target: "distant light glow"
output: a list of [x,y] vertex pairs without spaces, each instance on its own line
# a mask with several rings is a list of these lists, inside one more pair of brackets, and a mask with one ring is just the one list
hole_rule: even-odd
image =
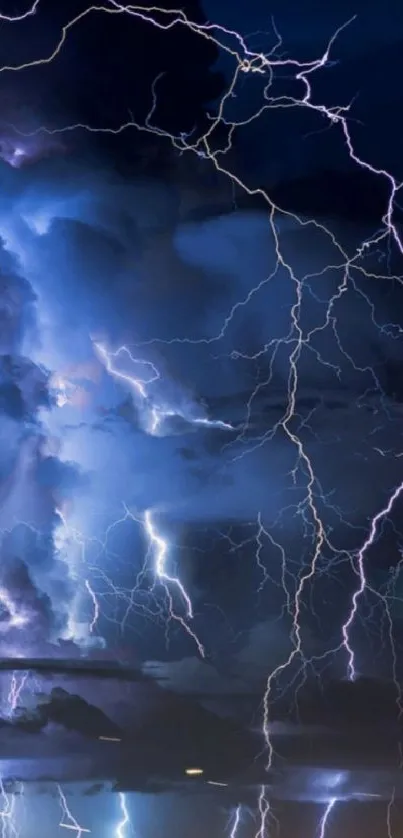
[[204,774],[204,770],[202,768],[198,768],[194,767],[195,768],[187,768],[186,767],[185,772],[187,776],[200,776]]

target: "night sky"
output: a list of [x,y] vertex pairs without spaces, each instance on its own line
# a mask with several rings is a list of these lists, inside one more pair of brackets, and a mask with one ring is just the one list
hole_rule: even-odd
[[396,0],[316,3],[311,0],[185,0],[154,5],[75,0],[2,1],[0,36],[0,829],[1,838],[48,838],[64,833],[101,838],[222,838],[338,838],[391,838],[403,828],[403,194],[402,117],[403,9]]

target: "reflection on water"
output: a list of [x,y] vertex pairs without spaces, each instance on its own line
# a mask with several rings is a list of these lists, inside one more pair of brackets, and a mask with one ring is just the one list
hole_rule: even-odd
[[64,833],[83,838],[88,834],[103,838],[170,838],[273,838],[283,834],[287,838],[323,837],[364,838],[390,838],[403,830],[403,773],[399,768],[395,726],[387,725],[352,727],[346,724],[331,728],[286,722],[273,724],[271,732],[274,751],[279,756],[268,771],[266,756],[254,731],[209,711],[198,700],[168,692],[154,683],[121,685],[108,682],[104,693],[101,680],[87,677],[79,683],[60,675],[50,684],[43,678],[22,704],[0,722],[0,838],[50,838]]
[[[3,838],[52,838],[63,831],[79,838],[89,834],[102,838],[157,838],[161,835],[179,838],[224,838],[261,838],[262,805],[258,811],[262,788],[207,788],[200,783],[190,787],[176,785],[156,793],[148,793],[118,790],[110,784],[92,784],[76,782],[57,783],[32,779],[39,771],[31,759],[17,761],[0,761],[1,776],[24,775],[25,781],[3,782],[1,790],[0,833]],[[265,796],[271,805],[264,816],[266,836],[283,835],[289,838],[321,835],[321,826],[326,826],[326,835],[356,838],[363,835],[373,838],[391,838],[393,821],[397,830],[403,823],[403,810],[398,793],[394,799],[389,774],[371,776],[370,772],[328,771],[321,772],[307,768],[295,772],[289,779],[287,800],[274,793],[273,800],[267,787]],[[48,766],[44,763],[40,771],[42,775]],[[384,798],[388,786],[390,798]]]
[[[77,784],[58,786],[25,784],[22,788],[16,787],[11,794],[6,790],[2,798],[2,825],[4,838],[53,838],[64,831],[80,838],[87,834],[103,838],[118,838],[172,836],[176,838],[221,838],[225,836],[238,836],[242,838],[254,838],[261,835],[259,817],[247,804],[230,805],[214,796],[172,791],[159,794],[127,793],[117,792],[107,789],[90,793]],[[322,820],[328,809],[327,836],[340,835],[353,838],[363,835],[373,838],[388,837],[388,820],[401,825],[403,812],[398,803],[373,801],[365,803],[343,801],[330,797],[327,802],[278,802],[269,812],[266,820],[267,836],[282,834],[288,838],[319,835]]]

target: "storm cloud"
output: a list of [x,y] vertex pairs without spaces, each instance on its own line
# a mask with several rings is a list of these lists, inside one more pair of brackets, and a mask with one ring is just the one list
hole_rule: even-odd
[[[41,533],[42,547],[27,558],[21,535],[9,536],[21,544],[7,550],[29,566],[30,577],[58,617],[56,635],[63,634],[70,602],[70,623],[83,638],[94,614],[81,563],[84,550],[91,586],[101,605],[97,630],[102,636],[127,613],[127,593],[142,566],[148,543],[142,518],[149,509],[171,548],[168,562],[182,574],[197,607],[207,600],[220,609],[225,593],[218,568],[233,559],[226,536],[231,528],[234,542],[249,542],[250,594],[246,595],[243,628],[255,636],[258,624],[251,623],[256,591],[262,589],[259,620],[264,623],[264,606],[275,615],[281,610],[281,545],[299,566],[301,537],[308,552],[314,533],[306,504],[306,475],[289,434],[298,433],[315,470],[315,498],[336,552],[358,549],[365,537],[365,525],[399,475],[397,422],[401,412],[400,393],[390,388],[390,369],[398,360],[398,341],[388,340],[394,317],[394,288],[385,296],[376,277],[379,266],[375,255],[353,261],[345,283],[345,259],[327,233],[280,216],[276,222],[285,264],[277,266],[273,235],[265,214],[249,209],[196,221],[183,215],[174,188],[144,180],[128,184],[96,168],[90,170],[62,160],[52,162],[52,179],[41,180],[36,170],[20,170],[18,186],[1,218],[9,280],[3,295],[7,323],[0,397],[9,443],[4,449],[2,528],[26,527]],[[300,321],[304,342],[298,354],[298,383],[294,417],[284,426],[290,389],[290,359],[299,341],[292,314],[299,276],[301,283]],[[254,559],[259,520],[272,536],[261,554],[277,587],[270,587]],[[128,619],[135,633],[146,613],[148,577]],[[124,345],[132,355],[115,357],[116,369],[127,378],[114,376],[96,348],[100,344],[111,354]],[[202,527],[224,535],[208,558],[213,538],[193,549]],[[161,650],[153,627],[143,657],[159,657]],[[382,457],[384,444],[379,409],[387,416],[390,458]],[[336,614],[330,631],[314,643],[315,650],[335,639],[338,628]],[[348,228],[345,248],[351,252],[364,230]],[[147,381],[146,396],[139,395],[127,377],[140,375]],[[275,644],[287,649],[289,628],[286,624]],[[346,589],[344,609],[348,607],[349,569],[341,561]],[[213,562],[218,570],[203,576],[203,562],[211,568]],[[156,433],[151,429],[156,410],[160,418]],[[358,465],[344,480],[352,458]],[[78,580],[72,601],[72,578]]]

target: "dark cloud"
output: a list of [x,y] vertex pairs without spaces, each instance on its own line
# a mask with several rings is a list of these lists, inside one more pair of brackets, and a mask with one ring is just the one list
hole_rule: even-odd
[[0,671],[5,672],[11,671],[18,672],[23,672],[27,671],[50,676],[63,674],[68,677],[77,677],[110,680],[118,682],[128,683],[151,680],[147,674],[138,669],[120,665],[113,661],[99,662],[95,651],[90,658],[65,658],[62,653],[70,651],[78,652],[77,646],[70,642],[59,641],[57,648],[57,654],[49,658],[34,658],[27,656],[20,658],[8,657],[0,660]]
[[31,626],[30,630],[31,640],[33,635],[41,637],[47,637],[55,619],[55,615],[52,611],[51,603],[49,597],[37,590],[30,576],[29,570],[23,560],[17,557],[8,554],[7,545],[5,545],[1,571],[2,586],[6,589],[14,604],[15,609]]
[[[215,607],[237,608],[242,595],[241,630],[250,632],[251,652],[245,654],[237,640],[238,670],[244,667],[254,681],[263,676],[268,657],[277,663],[288,648],[288,624],[274,633],[267,620],[270,651],[263,642],[266,607],[281,613],[281,552],[266,542],[262,554],[276,586],[265,585],[256,614],[256,592],[263,580],[255,562],[257,515],[298,567],[301,560],[298,539],[305,539],[304,478],[294,483],[295,450],[281,430],[271,433],[285,415],[291,343],[277,343],[288,331],[296,286],[284,268],[268,279],[275,266],[273,239],[268,233],[266,215],[245,210],[197,222],[179,216],[174,190],[145,181],[130,186],[96,171],[72,170],[71,181],[39,191],[33,184],[17,204],[28,225],[18,229],[18,253],[42,299],[46,299],[47,332],[39,358],[48,366],[56,366],[55,380],[83,388],[78,397],[52,413],[51,423],[65,453],[44,457],[42,446],[34,478],[57,505],[62,499],[74,505],[75,531],[99,543],[111,523],[122,515],[122,503],[139,519],[146,508],[152,508],[168,541],[186,546],[201,527],[218,527],[225,540],[205,557],[200,541],[185,568],[181,552],[171,557],[187,575],[194,601],[213,601]],[[342,277],[341,269],[323,273],[326,264],[340,262],[340,254],[326,235],[281,218],[278,223],[284,254],[299,276],[305,276],[300,323],[314,334],[310,346],[300,353],[296,415],[289,428],[300,433],[319,478],[315,493],[336,549],[356,549],[363,541],[367,516],[378,509],[387,488],[398,478],[399,460],[369,455],[374,443],[383,449],[383,433],[378,414],[381,404],[391,419],[387,442],[398,451],[397,423],[400,406],[386,366],[397,363],[397,342],[391,348],[386,333],[394,305],[396,288],[387,299],[379,289],[379,281],[353,273],[354,284],[333,305],[338,331],[321,329],[326,308]],[[145,406],[130,387],[107,376],[91,342],[95,336],[114,349],[125,341],[135,357],[158,368],[161,378],[153,383]],[[141,556],[146,547],[142,525],[133,523],[111,530],[102,571],[115,582],[115,553],[121,556],[118,575],[123,588],[130,588],[131,555]],[[249,539],[247,570],[235,567],[232,553],[225,560],[239,581],[230,588],[218,570],[224,565],[226,532],[239,525],[239,540]],[[148,410],[153,403],[177,407],[185,414],[166,419],[159,437],[147,433]],[[200,410],[235,427],[233,432],[196,427],[191,418]],[[110,621],[114,606],[109,583],[98,576],[103,606]],[[325,638],[311,640],[316,651],[326,649],[340,627],[334,602],[334,623]],[[345,561],[345,601],[341,608],[347,608],[351,578]],[[83,364],[95,366],[84,383],[79,369]],[[94,510],[110,510],[95,527]],[[376,305],[377,328],[366,294]],[[352,458],[359,464],[345,481]],[[94,427],[108,428],[108,435],[94,434]],[[316,632],[308,617],[307,637]],[[126,360],[125,372],[139,371]],[[362,231],[347,231],[351,241]],[[257,361],[240,357],[257,353]],[[331,584],[323,575],[318,586]],[[215,341],[225,323],[222,339]]]
[[23,709],[16,717],[14,723],[19,729],[34,733],[39,733],[48,725],[56,725],[64,728],[68,731],[73,731],[86,738],[97,739],[101,736],[122,738],[122,730],[108,718],[104,712],[98,708],[89,704],[78,695],[72,695],[60,687],[56,687],[51,690],[50,695],[46,695],[41,698],[38,707],[25,718]]
[[[190,779],[185,774],[186,767],[202,767],[205,773],[193,782],[206,792],[205,781],[225,783],[220,799],[248,800],[255,785],[266,784],[273,800],[326,800],[330,789],[342,799],[362,799],[373,790],[383,799],[388,800],[388,791],[395,787],[396,799],[400,799],[403,791],[398,768],[396,730],[389,725],[374,724],[375,717],[361,719],[345,716],[342,727],[339,722],[339,706],[326,718],[319,713],[314,725],[298,720],[293,721],[286,710],[283,723],[271,721],[271,734],[274,751],[283,753],[284,761],[268,772],[258,733],[250,734],[231,721],[221,718],[186,698],[153,691],[148,686],[145,696],[134,692],[119,725],[105,711],[88,701],[57,686],[49,695],[37,695],[38,704],[30,711],[20,709],[12,724],[2,721],[0,732],[3,752],[9,760],[29,753],[38,757],[31,781],[37,776],[58,782],[73,778],[83,780],[89,793],[111,780],[119,790],[157,791],[189,788]],[[358,682],[347,689],[347,701],[377,700],[388,688],[373,682]],[[329,687],[328,695],[344,688],[339,685]],[[53,773],[49,774],[48,763],[50,756],[53,760]]]
[[0,463],[1,526],[2,530],[1,547],[2,557],[0,577],[3,592],[2,607],[2,648],[7,648],[11,642],[18,649],[33,649],[59,636],[67,627],[66,602],[73,595],[67,565],[60,562],[56,555],[54,536],[59,519],[56,513],[56,504],[66,499],[84,480],[73,464],[63,463],[47,452],[47,433],[43,424],[43,417],[52,406],[49,373],[46,368],[25,355],[24,350],[33,351],[38,344],[37,299],[30,282],[17,271],[11,254],[2,248],[0,255],[1,352],[0,357],[0,435],[2,441]]
[[2,354],[17,353],[21,346],[22,339],[27,337],[27,334],[35,328],[35,309],[36,297],[30,284],[24,277],[11,272],[12,260],[9,254],[2,248],[0,256],[0,304],[1,348]]
[[0,357],[0,411],[18,422],[29,421],[35,421],[38,408],[50,406],[51,402],[48,389],[48,374],[26,358],[7,354]]
[[[232,649],[232,654],[218,655],[211,662],[195,657],[189,657],[178,660],[160,661],[147,661],[144,665],[144,672],[171,689],[180,693],[197,693],[206,697],[216,697],[220,694],[230,696],[235,693],[256,696],[261,696],[261,691],[267,678],[267,672],[276,668],[290,652],[290,640],[286,628],[277,620],[267,621],[255,623],[252,628],[242,634],[236,648]],[[315,638],[306,637],[306,655],[315,654]],[[229,698],[228,705],[232,704]]]
[[388,681],[380,681],[368,678],[359,678],[355,682],[343,681],[335,681],[320,688],[309,688],[301,691],[301,699],[298,703],[298,719],[303,724],[322,724],[329,727],[347,727],[353,729],[383,730],[389,726],[397,730],[401,725],[398,706],[399,696],[399,686]]
[[[357,670],[377,677],[347,684],[343,629],[358,582],[356,554],[401,476],[401,271],[392,238],[379,238],[346,268],[332,238],[306,223],[309,213],[335,230],[349,255],[374,233],[387,209],[386,178],[350,166],[340,125],[323,134],[323,116],[312,109],[267,107],[260,122],[238,130],[224,164],[290,210],[302,212],[303,224],[277,213],[275,238],[269,228],[267,202],[222,179],[201,155],[178,155],[167,139],[132,130],[117,137],[72,131],[53,135],[37,127],[79,121],[116,126],[130,116],[142,123],[158,90],[152,117],[158,125],[197,138],[218,94],[232,58],[220,58],[211,40],[177,26],[165,30],[120,12],[112,16],[93,10],[69,35],[54,63],[0,76],[2,188],[0,207],[0,408],[1,652],[14,672],[2,672],[2,693],[11,700],[21,685],[21,711],[0,726],[1,749],[14,777],[29,753],[35,776],[61,781],[79,778],[98,794],[112,780],[114,790],[187,789],[184,766],[201,762],[207,778],[231,783],[219,805],[231,812],[241,802],[255,806],[261,784],[267,786],[270,801],[298,801],[360,800],[377,793],[390,822],[403,791],[399,769],[399,690],[375,679],[380,675],[401,681],[401,502],[381,521],[363,564],[368,584],[350,629]],[[338,38],[322,71],[311,75],[315,101],[351,102],[351,131],[359,153],[383,169],[381,149],[389,148],[397,173],[401,167],[396,95],[388,79],[398,78],[399,44],[361,49],[355,23]],[[2,60],[11,64],[51,52],[66,19],[64,5],[42,0],[35,15],[20,27],[3,22],[6,35]],[[277,55],[319,56],[337,14],[321,19],[303,4],[284,20],[293,41],[281,43]],[[225,114],[241,118],[267,96],[267,76],[242,72]],[[108,374],[94,340],[115,351],[124,342],[135,360],[119,359],[119,372],[159,371],[144,397],[128,382]],[[97,643],[119,658],[126,643],[145,676],[134,685],[109,676],[106,661],[88,665]],[[270,773],[261,733],[262,697],[270,673],[270,723],[275,759]],[[263,28],[238,3],[222,10],[217,0],[212,15],[232,15],[244,33]],[[273,75],[269,89],[299,95],[302,81]],[[35,659],[25,687],[19,654],[66,658],[56,663]],[[365,11],[373,39],[386,29],[386,16]],[[193,804],[190,832],[215,834]],[[249,38],[267,55],[276,38],[258,32]],[[284,833],[319,833],[319,817],[308,830],[301,818]],[[298,636],[293,610],[297,591],[303,655],[293,653]],[[211,135],[211,148],[226,144],[227,128]],[[313,501],[327,534],[316,554],[318,523]],[[345,824],[342,806],[336,813],[342,834],[360,834]],[[228,425],[210,429],[197,423],[201,415]],[[205,646],[206,659],[197,659],[193,631]],[[151,509],[155,535],[146,532],[144,512]],[[192,600],[192,615],[176,578],[178,574]],[[197,3],[189,0],[185,10],[201,21]],[[159,831],[151,817],[139,834]],[[278,240],[286,264],[275,267]],[[69,15],[83,8],[81,0],[71,0]],[[313,33],[323,41],[308,50]],[[105,733],[123,742],[100,742]]]

